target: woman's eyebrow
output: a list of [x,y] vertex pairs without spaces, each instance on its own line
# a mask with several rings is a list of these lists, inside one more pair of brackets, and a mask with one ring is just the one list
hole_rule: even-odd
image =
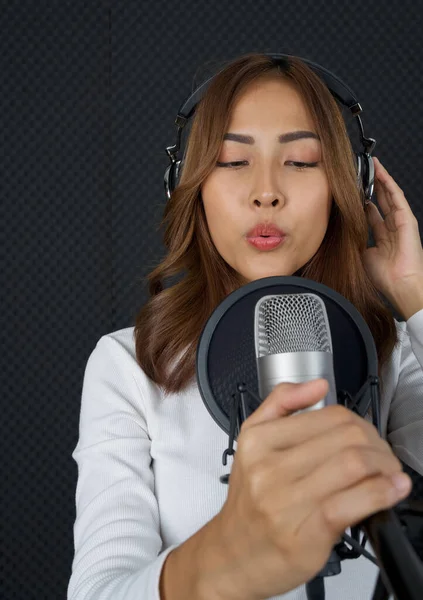
[[[320,137],[315,133],[311,131],[304,130],[295,131],[286,133],[279,136],[278,141],[281,143],[286,143],[306,138],[312,138],[320,141]],[[251,136],[242,134],[234,133],[225,133],[223,140],[228,140],[251,145],[255,143],[255,139]]]

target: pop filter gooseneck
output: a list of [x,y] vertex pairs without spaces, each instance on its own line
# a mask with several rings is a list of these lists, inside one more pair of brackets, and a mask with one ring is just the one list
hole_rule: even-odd
[[[212,418],[229,436],[228,448],[222,456],[223,465],[227,465],[227,456],[235,453],[233,446],[239,433],[242,422],[251,415],[264,399],[259,392],[254,333],[256,303],[264,296],[292,294],[316,294],[324,303],[330,328],[333,353],[333,365],[338,401],[363,417],[369,414],[380,433],[378,359],[374,341],[366,322],[356,308],[343,296],[327,286],[305,278],[292,276],[276,276],[257,280],[243,286],[227,296],[216,308],[203,328],[197,348],[196,367],[198,386],[204,403]],[[423,596],[423,570],[421,562],[407,538],[395,513],[390,510],[380,512],[364,520],[360,526],[368,537],[377,556],[377,561],[363,549],[357,537],[342,536],[352,546],[352,550],[342,542],[334,547],[327,565],[306,587],[309,596],[324,598],[323,578],[340,573],[340,561],[363,554],[378,564],[381,573],[376,590],[380,598],[384,588],[398,600],[420,600]],[[220,481],[228,483],[229,476],[223,476]],[[359,526],[351,529],[358,536]]]

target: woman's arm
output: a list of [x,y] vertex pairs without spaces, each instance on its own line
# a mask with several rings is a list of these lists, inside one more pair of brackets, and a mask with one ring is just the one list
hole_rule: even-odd
[[107,335],[101,338],[87,361],[82,392],[78,443],[72,455],[78,466],[78,478],[76,490],[76,517],[74,525],[74,544],[75,550],[67,595],[68,600],[149,600],[158,599],[158,583],[162,564],[172,547],[162,550],[163,543],[159,527],[160,518],[157,499],[154,492],[154,474],[151,467],[150,440],[141,397],[131,371],[137,367],[124,344],[128,342],[124,337],[117,339]]
[[396,388],[391,402],[387,427],[387,439],[396,455],[413,469],[423,476],[423,444],[422,440],[423,424],[423,309],[410,318],[406,323],[404,331],[400,331],[400,355],[399,374]]

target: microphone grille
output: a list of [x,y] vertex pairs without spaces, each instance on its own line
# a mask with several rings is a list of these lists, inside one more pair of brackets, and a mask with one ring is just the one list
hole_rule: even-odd
[[332,352],[332,348],[329,323],[325,306],[323,300],[315,294],[311,293],[271,295],[262,297],[256,304],[255,313],[256,333],[255,337],[256,347],[256,356],[260,357],[275,354],[293,352],[310,352],[315,351]]

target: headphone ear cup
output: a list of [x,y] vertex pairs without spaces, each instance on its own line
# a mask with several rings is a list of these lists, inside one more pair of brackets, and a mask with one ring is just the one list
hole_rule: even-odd
[[367,153],[360,153],[360,158],[361,164],[363,188],[365,197],[365,204],[370,202],[372,198],[374,189],[374,174],[375,172],[373,158]]
[[170,164],[166,169],[164,176],[164,185],[166,194],[169,199],[170,196],[176,187],[178,182],[181,161],[175,161]]
[[164,176],[164,186],[166,195],[169,200],[171,195],[173,191],[174,187],[173,183],[174,179],[174,163],[171,163],[166,169]]
[[178,185],[181,175],[182,168],[183,164],[183,158],[182,160],[178,160],[175,165],[175,172],[174,187],[176,188],[177,184]]
[[357,174],[357,186],[361,184],[364,194],[364,204],[370,202],[373,194],[374,182],[374,165],[372,157],[366,153],[355,153],[356,164]]
[[362,165],[361,154],[359,153],[354,153],[354,160],[356,168],[357,180],[357,184],[360,184],[360,182],[362,178],[361,173],[362,175]]
[[372,156],[367,153],[363,155],[366,162],[366,170],[367,176],[366,174],[367,180],[366,203],[371,202],[374,191],[375,173],[374,163]]

